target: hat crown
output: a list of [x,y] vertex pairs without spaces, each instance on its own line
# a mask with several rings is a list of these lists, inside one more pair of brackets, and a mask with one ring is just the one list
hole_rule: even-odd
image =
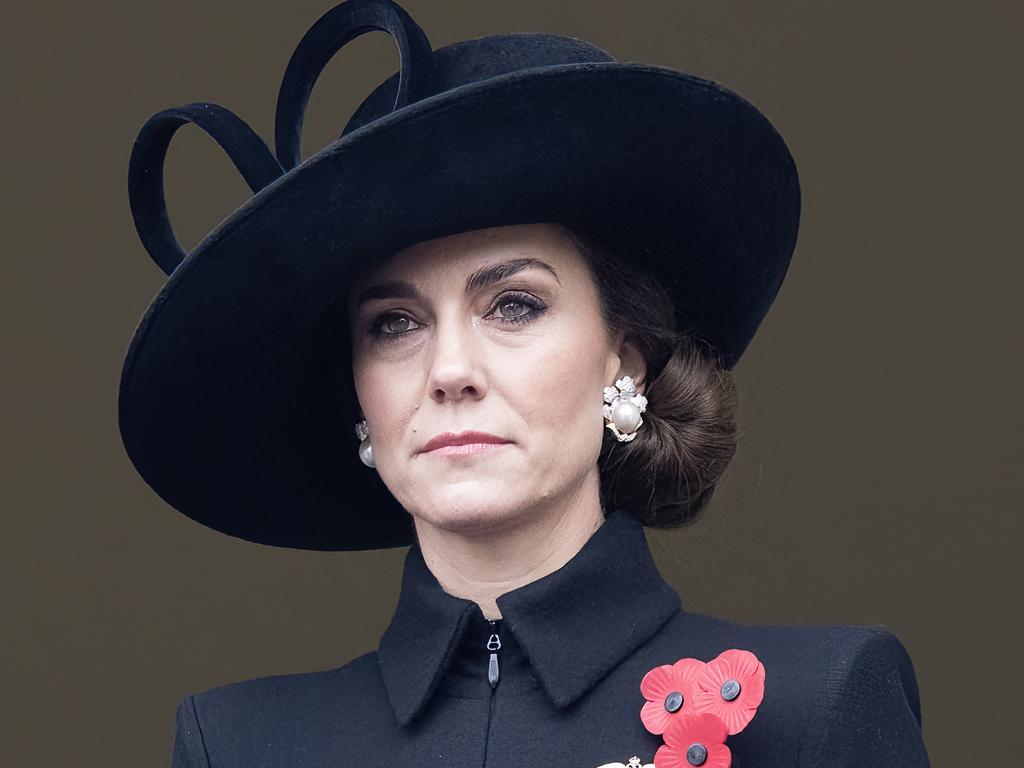
[[392,0],[346,0],[325,13],[310,27],[292,54],[279,91],[275,124],[276,155],[284,171],[289,171],[299,163],[302,124],[311,88],[331,58],[349,42],[369,31],[384,31],[394,38],[400,53],[400,70],[377,87],[355,112],[341,133],[341,137],[378,119],[430,96],[502,75],[537,67],[615,60],[608,53],[586,41],[571,37],[547,33],[525,33],[485,36],[455,43],[433,52],[425,33],[404,9]]
[[[457,42],[433,51],[428,91],[423,98],[459,87],[524,70],[541,67],[580,63],[616,61],[609,53],[585,40],[557,34],[522,32],[487,36]],[[342,132],[344,136],[394,111],[401,72],[397,72],[375,88],[354,112]]]

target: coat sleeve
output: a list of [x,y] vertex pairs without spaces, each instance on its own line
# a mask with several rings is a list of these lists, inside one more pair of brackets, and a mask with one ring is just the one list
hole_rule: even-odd
[[176,728],[171,760],[171,768],[209,768],[209,763],[196,713],[194,697],[190,695],[182,699],[177,706],[176,715]]
[[805,768],[882,768],[929,768],[930,764],[924,743],[918,685],[910,656],[900,641],[884,627],[851,627],[838,634],[826,672],[819,724],[801,750],[800,765]]

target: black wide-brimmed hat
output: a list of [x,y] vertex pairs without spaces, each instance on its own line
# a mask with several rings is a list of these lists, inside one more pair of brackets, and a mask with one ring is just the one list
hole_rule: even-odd
[[[304,35],[285,70],[276,109],[274,154],[240,118],[214,103],[193,103],[159,112],[142,127],[129,160],[129,198],[137,230],[149,255],[169,276],[139,323],[126,353],[119,389],[119,428],[129,457],[145,481],[172,507],[209,527],[251,541],[295,548],[353,550],[401,546],[414,540],[411,520],[374,471],[360,463],[353,425],[358,416],[343,305],[353,274],[413,243],[485,227],[555,221],[596,237],[660,277],[675,302],[678,325],[704,341],[730,369],[750,342],[781,285],[795,244],[799,213],[798,177],[790,152],[770,122],[746,100],[716,83],[662,66],[620,62],[587,41],[561,35],[524,33],[479,37],[432,51],[425,34],[401,7],[388,0],[348,0],[324,14]],[[254,193],[186,255],[168,222],[163,189],[163,162],[173,133],[186,122],[198,125],[222,146]],[[349,120],[339,138],[300,163],[300,131],[311,88],[330,58],[346,43],[371,29],[389,32],[400,48],[400,71],[374,89]]]

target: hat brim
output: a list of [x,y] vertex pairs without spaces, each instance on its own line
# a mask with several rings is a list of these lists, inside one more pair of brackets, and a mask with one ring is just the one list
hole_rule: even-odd
[[467,230],[509,224],[556,221],[587,228],[617,244],[621,253],[660,275],[676,302],[678,322],[712,345],[728,368],[735,363],[757,330],[783,280],[795,244],[800,204],[796,167],[781,137],[759,110],[721,85],[663,67],[619,62],[591,62],[524,70],[459,87],[419,101],[346,134],[262,189],[218,225],[173,272],[143,315],[127,351],[118,395],[119,427],[128,455],[145,481],[172,507],[209,527],[250,541],[304,549],[355,550],[401,546],[413,541],[412,521],[375,472],[360,464],[353,427],[356,411],[344,315],[335,311],[357,266],[378,261],[409,244]]

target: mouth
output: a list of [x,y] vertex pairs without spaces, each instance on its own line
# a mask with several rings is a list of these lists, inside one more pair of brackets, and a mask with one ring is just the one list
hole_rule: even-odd
[[449,432],[440,434],[431,439],[423,448],[421,452],[437,455],[467,455],[490,451],[505,445],[511,444],[511,441],[505,439],[489,433],[474,431],[466,431],[458,433]]

